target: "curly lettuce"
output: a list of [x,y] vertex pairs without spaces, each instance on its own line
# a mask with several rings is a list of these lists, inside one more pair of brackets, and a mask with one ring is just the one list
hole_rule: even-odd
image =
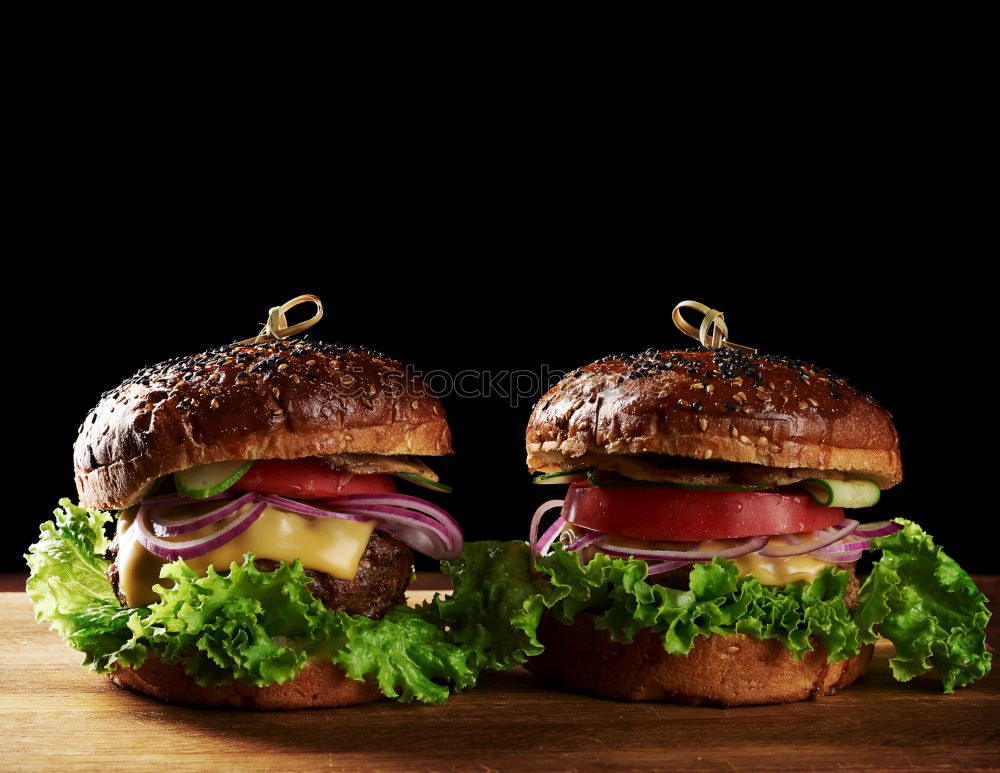
[[[155,586],[161,600],[146,608],[122,609],[105,575],[109,562],[103,557],[109,543],[104,528],[113,519],[109,514],[80,507],[63,498],[53,520],[42,525],[39,541],[30,547],[27,559],[31,572],[26,589],[35,606],[37,620],[48,622],[72,647],[84,653],[84,664],[103,674],[120,667],[139,667],[151,654],[169,662],[180,662],[199,684],[226,683],[237,679],[259,686],[292,680],[310,659],[327,659],[340,666],[352,680],[373,680],[385,695],[404,701],[443,702],[451,690],[473,686],[483,664],[501,663],[485,649],[511,631],[506,618],[496,618],[493,626],[502,632],[470,635],[464,626],[448,631],[438,625],[434,606],[393,608],[381,621],[327,610],[308,590],[310,580],[299,561],[266,573],[256,569],[250,554],[223,575],[211,569],[202,577],[181,560],[164,566],[160,576],[173,582],[173,587]],[[479,593],[466,586],[465,593]]]
[[[850,575],[832,568],[823,570],[813,583],[794,583],[783,587],[764,585],[754,576],[739,577],[735,563],[720,559],[693,567],[688,591],[648,583],[646,562],[597,554],[589,563],[581,564],[577,554],[564,551],[558,544],[535,564],[540,574],[532,574],[527,546],[522,542],[468,544],[460,559],[446,563],[457,589],[478,584],[480,598],[469,592],[434,601],[441,621],[485,641],[486,668],[506,667],[543,651],[536,632],[545,608],[566,625],[581,611],[597,613],[596,627],[607,630],[614,641],[630,642],[641,629],[662,633],[665,651],[684,656],[694,647],[696,636],[747,634],[763,639],[777,639],[799,659],[812,649],[811,636],[825,645],[831,662],[845,659],[858,652],[859,632],[842,600]],[[511,620],[510,630],[497,633],[491,623],[500,614]],[[499,559],[509,568],[501,574],[490,567]],[[513,584],[520,586],[517,592],[500,589]]]
[[105,576],[108,514],[75,506],[64,498],[26,557],[32,572],[27,587],[39,621],[45,621],[84,656],[84,664],[101,673],[142,664],[149,655],[180,663],[201,684],[225,683],[237,679],[260,686],[292,680],[310,659],[325,658],[339,665],[352,679],[375,681],[385,695],[405,701],[441,702],[454,690],[472,687],[482,669],[508,669],[544,651],[536,632],[546,609],[567,625],[582,611],[596,613],[596,624],[617,641],[628,642],[643,628],[661,634],[665,651],[685,656],[700,636],[744,634],[779,641],[798,660],[819,641],[831,663],[847,659],[882,635],[895,644],[892,671],[901,682],[935,668],[947,693],[987,674],[992,659],[986,647],[987,601],[968,576],[917,524],[900,519],[901,532],[871,541],[882,556],[858,593],[858,606],[849,613],[843,599],[849,575],[830,566],[812,581],[772,587],[751,576],[740,577],[734,562],[719,559],[693,567],[687,590],[673,589],[648,582],[646,562],[599,555],[585,565],[558,545],[532,567],[525,542],[468,542],[461,557],[443,564],[456,589],[416,609],[396,607],[382,621],[328,610],[307,590],[310,582],[299,561],[267,573],[256,570],[251,554],[223,575],[211,569],[202,577],[181,561],[164,566],[161,576],[174,584],[155,587],[161,600],[147,608],[122,609]]
[[949,693],[986,675],[991,667],[991,655],[986,647],[985,632],[990,616],[987,599],[961,567],[934,544],[933,538],[912,521],[895,519],[904,528],[895,534],[872,540],[872,548],[883,553],[859,592],[859,606],[854,615],[864,642],[873,642],[880,634],[895,644],[895,654],[890,660],[894,678],[904,682],[935,668],[942,681],[944,692]]
[[[843,600],[849,574],[830,566],[809,582],[800,581],[783,586],[763,585],[755,576],[739,576],[735,563],[720,558],[693,567],[687,590],[673,589],[647,582],[646,562],[597,554],[587,565],[556,543],[551,553],[538,559],[533,573],[525,543],[469,543],[460,559],[445,564],[463,594],[434,602],[440,622],[459,627],[485,654],[485,667],[507,667],[543,651],[536,632],[545,609],[567,625],[583,610],[597,615],[595,626],[608,631],[613,641],[628,642],[643,628],[662,635],[663,648],[670,654],[687,655],[699,636],[745,634],[761,639],[776,639],[799,660],[813,648],[812,638],[824,645],[829,663],[847,660],[881,635],[893,642],[897,652],[890,662],[896,678],[903,681],[936,667],[946,694],[987,674],[992,658],[986,647],[987,601],[968,576],[917,524],[900,519],[903,531],[873,541],[872,547],[883,554],[859,592],[857,608],[849,612]],[[497,631],[494,621],[499,614],[510,620],[510,629]],[[503,572],[492,567],[497,561],[505,565]],[[478,586],[478,597],[467,589]]]

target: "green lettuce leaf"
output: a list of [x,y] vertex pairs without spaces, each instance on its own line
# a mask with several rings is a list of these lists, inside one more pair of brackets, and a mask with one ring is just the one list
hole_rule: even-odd
[[27,562],[31,571],[26,590],[34,605],[37,621],[47,621],[73,648],[85,653],[84,664],[100,672],[110,671],[119,664],[139,665],[147,654],[142,643],[134,639],[134,631],[141,628],[142,611],[122,609],[105,574],[108,564],[103,555],[110,543],[105,534],[105,525],[113,520],[111,514],[79,508],[64,498],[54,512],[55,520],[42,524],[39,541],[30,547]]
[[895,678],[903,682],[936,667],[946,693],[984,676],[990,670],[991,656],[986,647],[985,631],[990,615],[986,598],[956,562],[944,553],[918,525],[905,519],[896,519],[904,528],[895,534],[872,540],[872,548],[882,551],[882,555],[859,592],[859,606],[855,614],[863,642],[873,642],[880,634],[893,643],[896,651],[890,662]]
[[477,668],[503,670],[520,664],[529,656],[539,654],[543,649],[535,634],[544,608],[542,595],[550,592],[546,584],[539,583],[533,575],[524,542],[483,541],[466,543],[460,559],[444,562],[443,571],[451,575],[456,592],[446,597],[437,596],[429,605],[435,621],[439,626],[449,628],[454,639],[479,655]]
[[[181,664],[201,684],[224,683],[237,679],[260,686],[292,680],[310,659],[327,659],[341,666],[353,680],[372,679],[388,697],[434,703],[446,700],[450,688],[463,689],[473,685],[483,664],[500,662],[484,649],[511,631],[507,618],[497,618],[492,625],[502,632],[497,637],[487,630],[472,636],[464,624],[449,632],[437,624],[440,616],[433,602],[416,609],[399,606],[380,621],[328,610],[308,591],[309,580],[300,563],[282,564],[273,572],[257,571],[250,554],[223,575],[211,569],[201,577],[182,561],[165,565],[160,576],[173,582],[172,587],[156,586],[160,601],[142,609],[122,609],[105,575],[109,562],[103,558],[109,543],[104,528],[113,518],[108,514],[79,507],[64,499],[53,520],[42,525],[39,541],[30,547],[27,559],[31,572],[27,587],[39,621],[46,621],[72,646],[85,654],[84,664],[103,674],[121,666],[137,667],[150,655]],[[456,605],[468,604],[463,595],[480,593],[468,585],[454,597]]]
[[[825,646],[828,662],[845,661],[882,635],[895,644],[896,654],[890,661],[895,677],[903,682],[935,666],[947,693],[987,674],[992,659],[985,645],[985,630],[989,615],[985,598],[965,572],[914,523],[900,519],[902,532],[874,540],[872,547],[883,554],[859,592],[857,607],[849,614],[843,600],[849,573],[829,566],[808,583],[799,581],[782,587],[763,585],[753,576],[739,577],[735,563],[722,559],[694,566],[685,591],[648,583],[646,563],[599,554],[585,565],[558,544],[532,568],[525,542],[470,543],[460,559],[445,565],[461,594],[435,602],[439,621],[452,626],[483,655],[482,667],[507,668],[543,651],[536,632],[545,608],[567,625],[583,610],[597,615],[596,626],[608,631],[614,641],[629,642],[643,628],[662,634],[665,652],[687,655],[698,636],[747,634],[757,638],[778,640],[798,660],[812,648],[812,636]],[[509,619],[509,629],[497,628],[497,617]]]
[[[672,654],[687,655],[699,635],[746,633],[763,639],[776,638],[799,659],[813,647],[809,637],[814,637],[825,645],[830,663],[846,659],[858,651],[858,630],[844,606],[843,594],[850,575],[832,568],[824,570],[812,584],[796,583],[782,587],[762,585],[756,577],[739,577],[735,563],[721,559],[697,566],[691,571],[690,589],[682,591],[648,583],[646,562],[598,555],[582,566],[577,555],[555,545],[552,552],[538,560],[539,575],[531,573],[527,546],[522,542],[468,544],[460,560],[447,564],[458,590],[470,585],[480,587],[478,601],[472,592],[435,602],[445,623],[459,626],[466,636],[476,638],[486,657],[485,668],[506,668],[543,651],[537,636],[537,626],[546,607],[566,625],[582,610],[597,613],[596,627],[607,630],[615,641],[631,641],[637,632],[647,628],[663,634],[664,649]],[[510,631],[496,630],[494,619],[503,614],[511,621]],[[498,562],[508,567],[503,573],[492,567]]]
[[62,499],[54,521],[42,525],[39,541],[30,547],[28,592],[40,621],[46,621],[83,655],[85,665],[98,672],[139,665],[151,654],[183,665],[202,684],[242,680],[259,685],[289,681],[314,657],[339,664],[352,679],[374,679],[385,695],[407,701],[443,702],[451,689],[469,688],[483,669],[508,669],[543,651],[536,632],[545,609],[566,624],[582,611],[593,612],[615,641],[629,641],[644,628],[662,634],[665,651],[684,656],[699,636],[744,634],[780,641],[798,660],[812,648],[811,637],[825,645],[830,663],[847,659],[881,634],[894,643],[893,672],[902,681],[936,667],[947,693],[988,673],[991,658],[985,647],[986,601],[966,573],[915,524],[904,520],[902,532],[872,542],[884,554],[859,592],[859,606],[849,615],[842,600],[849,574],[830,567],[809,583],[800,582],[781,587],[762,585],[754,576],[739,577],[734,563],[721,559],[693,567],[688,589],[679,590],[648,583],[645,562],[599,555],[585,565],[558,545],[532,568],[525,542],[468,542],[460,559],[444,563],[456,590],[415,609],[399,606],[380,621],[328,611],[308,592],[309,579],[298,562],[270,572],[258,572],[250,555],[223,575],[211,570],[202,578],[181,561],[165,566],[161,576],[174,584],[156,587],[162,601],[142,609],[122,609],[105,576],[108,514],[87,510]]

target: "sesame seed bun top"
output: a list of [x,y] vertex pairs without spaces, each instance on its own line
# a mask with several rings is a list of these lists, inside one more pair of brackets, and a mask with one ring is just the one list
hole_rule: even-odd
[[106,394],[81,425],[73,453],[78,493],[83,506],[120,510],[137,502],[157,477],[201,464],[234,459],[288,459],[335,453],[441,455],[451,452],[449,428],[439,399],[428,393],[421,380],[401,363],[366,348],[292,338],[280,341],[225,345],[196,355],[170,360],[140,371]]
[[570,373],[544,395],[532,412],[526,432],[527,463],[532,470],[573,467],[572,459],[595,454],[656,454],[775,467],[831,470],[873,480],[885,489],[902,480],[898,436],[889,413],[871,398],[828,370],[786,357],[700,347],[686,350],[648,350],[640,354],[610,356]]

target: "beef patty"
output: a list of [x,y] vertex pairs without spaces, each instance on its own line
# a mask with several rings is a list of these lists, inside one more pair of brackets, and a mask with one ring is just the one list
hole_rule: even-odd
[[[413,568],[413,554],[406,545],[378,531],[374,531],[360,560],[355,578],[351,580],[338,579],[317,570],[305,568],[305,574],[314,580],[306,587],[330,610],[362,615],[374,619],[380,619],[394,606],[405,603],[404,593],[412,578]],[[106,556],[111,562],[107,575],[115,592],[123,606],[127,606],[124,595],[120,589],[117,562],[117,538],[108,549]],[[257,557],[255,567],[261,571],[274,571],[280,562]]]

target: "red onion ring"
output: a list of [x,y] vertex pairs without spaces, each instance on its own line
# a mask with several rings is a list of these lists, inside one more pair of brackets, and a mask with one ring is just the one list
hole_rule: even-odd
[[787,557],[803,555],[825,548],[853,533],[860,523],[854,519],[845,519],[835,526],[809,533],[809,537],[796,544],[785,545],[769,544],[760,551],[760,555],[767,557]]
[[[575,538],[565,549],[569,552],[577,551],[591,544],[604,536],[603,533],[595,531],[587,531],[587,532],[578,537]],[[577,529],[582,527],[573,527]]]
[[460,526],[451,515],[442,508],[430,502],[414,496],[398,494],[353,494],[326,500],[339,510],[352,510],[358,507],[366,508],[372,505],[397,507],[416,511],[432,518],[439,523],[448,535],[453,546],[461,546],[464,542],[464,535]]
[[549,500],[538,507],[533,516],[531,522],[529,529],[529,548],[532,566],[537,558],[538,536],[538,529],[542,516],[548,511],[558,506],[562,507],[564,500]]
[[[226,492],[203,499],[193,499],[174,493],[151,497],[140,506],[135,519],[139,541],[147,550],[167,560],[194,558],[217,549],[246,530],[271,506],[300,515],[356,521],[377,520],[377,527],[395,536],[412,548],[439,560],[453,560],[461,554],[464,543],[464,536],[457,522],[444,510],[422,499],[406,495],[356,494],[327,500],[334,510],[321,508],[277,495],[248,492],[234,499]],[[224,505],[210,512],[171,523],[158,521],[150,516],[151,511],[177,505],[222,499],[229,499]],[[248,503],[254,503],[252,508],[219,531],[202,539],[179,542],[171,542],[160,538],[180,535],[217,522],[236,512]]]
[[263,501],[273,506],[296,514],[327,518],[339,518],[345,520],[361,521],[370,519],[355,515],[320,508],[280,496],[269,494],[258,495],[258,501]]
[[672,562],[666,561],[668,562],[662,562],[650,564],[647,570],[647,576],[653,576],[668,571],[683,567],[688,565],[693,562],[686,562],[680,561]]
[[267,506],[265,502],[254,503],[249,510],[220,531],[206,537],[188,541],[171,542],[158,538],[151,532],[147,523],[148,513],[140,508],[134,523],[138,530],[137,539],[148,551],[168,561],[195,558],[217,549],[248,529],[263,513]]
[[768,537],[761,536],[749,538],[733,547],[717,551],[694,551],[634,549],[626,546],[615,545],[608,540],[610,535],[606,535],[595,543],[596,549],[609,555],[620,557],[631,557],[644,560],[690,563],[694,561],[710,561],[716,557],[731,559],[758,551],[768,543]]
[[887,536],[902,530],[903,527],[899,524],[892,521],[882,521],[862,524],[856,528],[854,534],[858,536],[870,539],[878,537]]
[[558,537],[566,521],[561,515],[545,532],[538,540],[537,549],[540,556],[545,555],[553,543]]
[[387,532],[398,538],[410,547],[437,560],[453,560],[461,555],[463,544],[461,540],[456,546],[439,523],[428,517],[409,510],[383,505],[372,505],[368,507],[350,508],[347,512],[352,515],[365,516],[376,521],[376,528]]
[[835,543],[821,550],[813,551],[813,553],[845,553],[862,552],[870,547],[870,540],[866,539],[857,539],[853,533],[850,537],[840,542]]
[[[204,514],[189,517],[182,520],[167,522],[159,521],[155,515],[149,515],[149,520],[154,534],[158,537],[175,536],[193,531],[216,522],[238,511],[241,507],[254,500],[256,496],[252,491],[229,501],[222,506]],[[145,514],[149,509],[144,502],[139,512]],[[166,509],[162,504],[159,509]]]

